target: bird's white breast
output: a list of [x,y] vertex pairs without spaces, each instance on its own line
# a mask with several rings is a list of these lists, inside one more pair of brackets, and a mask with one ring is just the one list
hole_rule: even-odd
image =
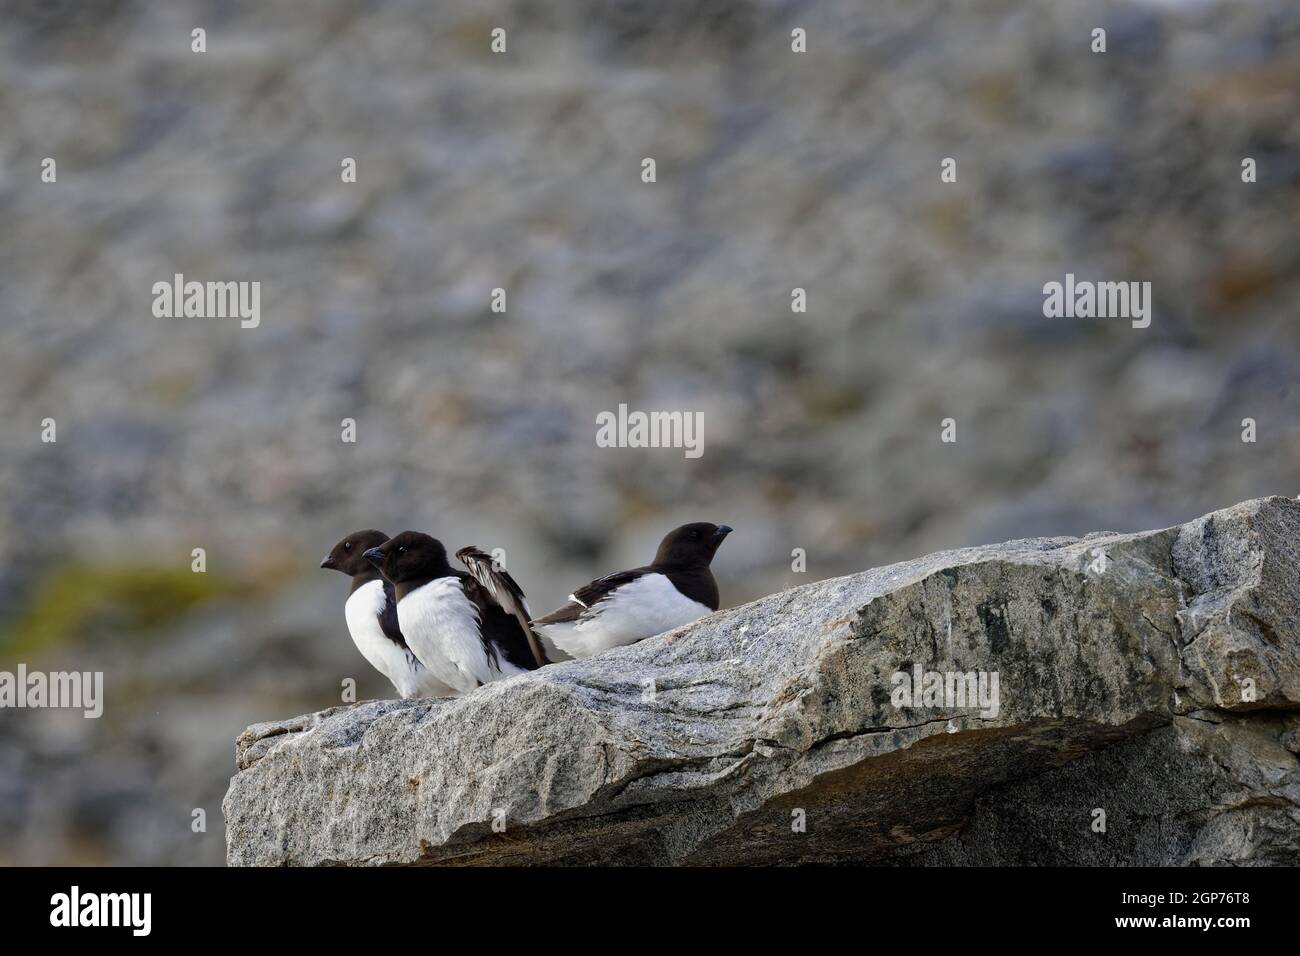
[[397,606],[399,625],[408,644],[429,670],[457,693],[463,694],[501,675],[491,667],[480,637],[478,609],[466,595],[458,578],[447,577],[435,579],[403,596]]
[[384,634],[378,619],[388,601],[381,581],[376,580],[367,583],[353,591],[345,605],[345,617],[351,637],[364,658],[391,682],[402,697],[445,696],[452,692],[429,672],[414,655],[399,646]]
[[587,657],[606,649],[629,644],[684,625],[712,613],[709,607],[681,594],[666,575],[655,573],[643,575],[618,588],[583,614],[577,621],[537,626],[536,629],[546,642],[572,657]]

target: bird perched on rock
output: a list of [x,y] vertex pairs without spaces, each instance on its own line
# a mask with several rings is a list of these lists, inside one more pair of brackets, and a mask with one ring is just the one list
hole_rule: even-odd
[[351,637],[364,658],[391,682],[402,698],[453,695],[452,689],[433,675],[410,649],[400,629],[396,612],[396,600],[393,585],[384,578],[376,567],[363,556],[366,551],[386,541],[389,537],[381,531],[367,529],[347,536],[334,547],[320,564],[321,568],[337,570],[351,577],[352,585],[350,595],[345,605],[345,617]]
[[587,657],[609,648],[629,644],[697,620],[719,608],[719,592],[709,565],[721,543],[733,529],[727,526],[701,522],[681,526],[664,537],[651,565],[607,575],[575,591],[563,607],[530,623],[548,648],[576,658]]
[[549,662],[527,624],[528,612],[523,593],[512,577],[483,552],[471,547],[457,553],[471,573],[451,568],[442,542],[426,534],[407,531],[365,551],[365,556],[394,586],[397,619],[403,635],[420,661],[455,694],[466,694],[482,684],[533,670]]

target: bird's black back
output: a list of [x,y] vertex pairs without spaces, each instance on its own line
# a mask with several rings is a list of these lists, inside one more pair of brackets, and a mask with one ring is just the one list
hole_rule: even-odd
[[534,620],[533,624],[544,625],[573,622],[582,618],[619,588],[647,574],[664,574],[676,589],[685,596],[716,611],[720,602],[718,587],[709,567],[672,568],[653,565],[609,574],[584,586],[573,593],[573,599],[552,613]]

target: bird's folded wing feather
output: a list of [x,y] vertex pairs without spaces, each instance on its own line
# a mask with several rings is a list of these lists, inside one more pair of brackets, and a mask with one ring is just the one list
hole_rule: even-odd
[[538,625],[545,625],[572,622],[595,616],[600,610],[600,603],[618,588],[646,574],[656,572],[651,566],[631,570],[612,573],[589,583],[571,594],[569,602],[546,616],[536,619],[532,623]]
[[465,565],[474,581],[481,585],[499,606],[518,620],[539,667],[548,662],[530,625],[530,612],[522,589],[509,573],[488,554],[473,546],[468,546],[457,551],[457,557]]

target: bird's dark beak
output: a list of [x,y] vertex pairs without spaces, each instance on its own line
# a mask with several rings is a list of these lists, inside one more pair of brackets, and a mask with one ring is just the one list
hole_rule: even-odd
[[320,567],[323,569],[335,569],[337,566],[335,561],[332,555],[328,555],[320,562]]
[[363,557],[378,567],[382,566],[385,556],[381,549],[377,547],[368,550],[364,552]]
[[720,543],[727,536],[734,530],[729,526],[723,525],[719,525],[715,531],[714,540]]

